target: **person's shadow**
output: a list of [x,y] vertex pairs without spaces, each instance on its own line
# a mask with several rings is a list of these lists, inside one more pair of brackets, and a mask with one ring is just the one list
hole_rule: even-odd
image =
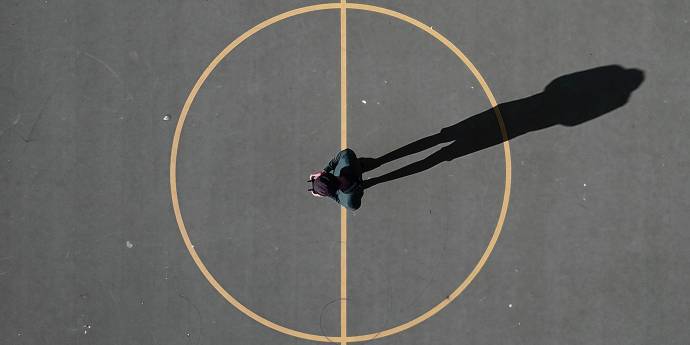
[[617,65],[609,65],[561,76],[549,83],[542,92],[526,98],[504,103],[498,106],[506,131],[505,136],[501,131],[494,107],[451,126],[444,128],[438,133],[418,140],[377,158],[358,158],[364,173],[396,159],[422,151],[442,143],[453,142],[425,158],[381,176],[369,179],[364,181],[364,188],[424,171],[436,165],[501,143],[524,134],[556,125],[574,126],[598,117],[626,104],[632,92],[640,86],[644,79],[644,72],[638,69],[626,69]]

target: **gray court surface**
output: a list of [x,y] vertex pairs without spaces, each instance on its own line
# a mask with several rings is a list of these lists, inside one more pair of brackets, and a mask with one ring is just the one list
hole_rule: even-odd
[[[509,207],[502,233],[484,267],[459,298],[431,318],[405,332],[369,341],[375,344],[688,344],[690,337],[690,196],[689,175],[690,3],[684,0],[654,1],[375,1],[365,2],[404,13],[429,25],[458,46],[480,70],[501,106],[510,138],[512,184]],[[185,246],[173,213],[169,175],[171,143],[184,101],[202,71],[228,43],[264,19],[316,1],[49,1],[1,1],[0,19],[0,344],[262,344],[314,344],[264,327],[228,303],[204,277]],[[189,112],[180,141],[177,174],[180,207],[195,250],[219,284],[252,311],[282,326],[315,335],[340,335],[340,209],[335,202],[310,196],[306,179],[310,172],[319,170],[340,150],[340,11],[326,10],[286,19],[253,35],[221,62],[199,92]],[[375,158],[447,128],[454,140],[398,159],[365,173],[365,179],[382,175],[439,152],[453,158],[424,171],[367,188],[360,210],[348,212],[348,336],[375,333],[410,321],[446,298],[471,272],[489,243],[501,210],[506,174],[504,152],[496,119],[478,81],[455,55],[430,35],[393,17],[348,9],[348,89],[347,143],[359,156]]]

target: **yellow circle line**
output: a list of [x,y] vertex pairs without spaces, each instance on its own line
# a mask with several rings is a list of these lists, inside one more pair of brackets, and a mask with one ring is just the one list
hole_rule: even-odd
[[[495,99],[483,77],[467,57],[450,41],[429,26],[413,18],[395,11],[375,6],[355,3],[326,3],[298,8],[278,15],[268,19],[255,26],[234,40],[219,53],[202,73],[187,97],[180,114],[172,142],[170,168],[170,181],[172,204],[176,220],[185,245],[195,263],[209,283],[231,304],[246,315],[263,325],[276,331],[302,339],[324,342],[357,342],[370,340],[395,334],[415,326],[437,313],[457,298],[472,281],[483,267],[494,248],[504,224],[509,202],[511,182],[511,154],[506,129]],[[284,19],[311,12],[330,9],[338,9],[343,7],[388,15],[409,23],[428,33],[440,41],[461,59],[479,82],[495,112],[504,141],[505,165],[505,184],[503,200],[498,220],[491,239],[481,258],[472,271],[460,285],[446,298],[428,311],[409,321],[398,326],[378,332],[364,335],[343,337],[316,335],[291,329],[273,322],[250,310],[228,293],[207,269],[192,244],[182,217],[178,197],[176,179],[176,165],[180,139],[186,116],[198,92],[208,77],[217,66],[234,48],[259,31]]]

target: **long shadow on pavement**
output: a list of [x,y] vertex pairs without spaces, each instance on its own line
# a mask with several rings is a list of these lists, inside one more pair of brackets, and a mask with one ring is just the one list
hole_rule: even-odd
[[644,79],[644,72],[638,69],[627,69],[617,65],[608,65],[561,76],[548,84],[542,92],[526,98],[504,103],[498,106],[506,129],[507,139],[501,132],[498,119],[493,108],[468,118],[454,125],[444,128],[440,132],[418,140],[377,158],[359,158],[364,173],[396,159],[422,151],[443,143],[453,142],[425,158],[378,177],[372,178],[364,181],[364,188],[369,188],[375,185],[421,172],[442,163],[501,143],[527,133],[556,125],[575,126],[598,117],[626,104],[632,92],[640,86]]

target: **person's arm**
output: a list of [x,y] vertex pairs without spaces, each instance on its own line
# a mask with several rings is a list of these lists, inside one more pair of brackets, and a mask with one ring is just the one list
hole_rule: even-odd
[[363,190],[362,192],[361,188],[351,193],[341,193],[341,197],[337,200],[339,204],[350,210],[356,210],[360,208],[361,204],[361,200],[363,195]]
[[343,155],[347,152],[348,149],[346,149],[341,151],[328,163],[324,169],[325,172],[332,172],[335,168]]

